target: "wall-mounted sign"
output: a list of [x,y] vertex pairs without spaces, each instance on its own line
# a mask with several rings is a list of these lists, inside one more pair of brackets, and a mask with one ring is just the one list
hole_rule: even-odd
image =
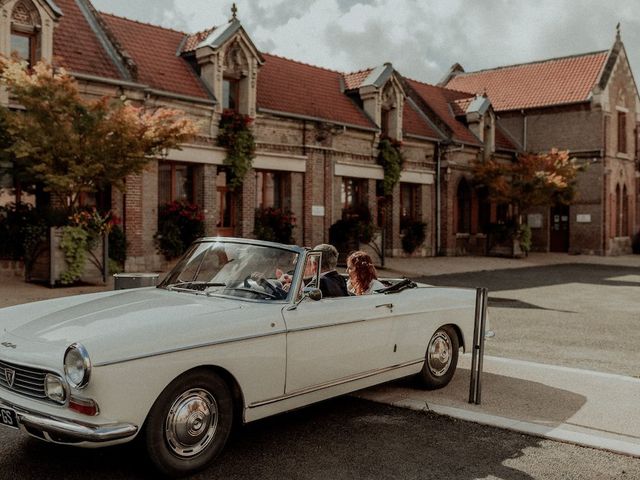
[[542,228],[542,224],[543,216],[542,214],[528,214],[527,219],[527,224],[530,228],[535,229]]
[[317,216],[321,217],[325,216],[325,207],[322,205],[312,205],[312,216]]
[[577,224],[578,223],[591,223],[591,214],[578,214],[576,217]]

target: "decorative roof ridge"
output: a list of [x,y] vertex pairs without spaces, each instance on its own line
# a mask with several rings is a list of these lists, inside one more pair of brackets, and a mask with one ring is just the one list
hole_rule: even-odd
[[193,34],[171,28],[149,23],[147,22],[143,22],[126,17],[102,11],[97,11],[101,17],[102,15],[107,16],[118,19],[123,20],[145,26],[153,27],[154,28],[181,34],[184,35],[193,35]]
[[599,55],[608,54],[610,50],[599,50],[584,53],[568,55],[564,56],[545,59],[535,60],[528,62],[506,65],[473,71],[467,71],[456,74],[454,78],[459,77],[463,77],[481,73],[496,71],[514,68],[547,63],[576,58]]
[[273,57],[276,58],[301,65],[303,65],[341,75],[344,75],[345,73],[340,71],[312,64],[298,60],[293,59],[279,55],[270,53],[260,52],[263,56]]

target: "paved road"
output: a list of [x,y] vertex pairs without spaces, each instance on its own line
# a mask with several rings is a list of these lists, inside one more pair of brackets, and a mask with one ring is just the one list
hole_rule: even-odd
[[486,343],[486,353],[490,355],[640,377],[640,274],[640,268],[589,264],[566,264],[560,265],[461,273],[421,277],[420,280],[430,284],[472,287],[483,286],[489,288],[489,318],[496,337]]
[[[640,479],[640,461],[629,457],[549,441],[435,415],[380,405],[348,397],[342,398],[251,424],[237,431],[216,464],[193,478],[200,479],[347,479],[498,479],[513,480],[546,479],[581,480]],[[0,434],[0,479],[138,479],[155,477],[136,449],[127,446],[100,450],[82,450],[45,444],[4,429]]]

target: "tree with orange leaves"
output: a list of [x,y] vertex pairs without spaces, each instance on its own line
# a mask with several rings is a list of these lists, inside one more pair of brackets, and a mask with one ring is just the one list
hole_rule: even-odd
[[70,211],[76,206],[82,193],[93,192],[110,185],[123,190],[125,177],[141,172],[148,162],[170,148],[175,148],[197,133],[197,126],[180,111],[165,108],[151,109],[134,106],[129,102],[105,97],[95,100],[87,100],[81,97],[77,82],[62,69],[57,70],[43,62],[29,70],[23,61],[1,59],[0,64],[0,83],[7,88],[13,102],[21,105],[25,110],[12,110],[0,107],[0,126],[5,148],[4,154],[11,156],[13,173],[24,179],[44,184],[44,189],[63,201]]
[[576,192],[576,180],[578,171],[582,168],[576,162],[575,158],[571,158],[567,150],[552,149],[548,152],[538,154],[528,153],[519,155],[516,161],[507,163],[491,159],[483,161],[475,161],[472,167],[474,183],[478,188],[486,187],[490,200],[500,204],[507,204],[513,207],[512,221],[517,225],[521,224],[519,216],[534,206],[549,206],[557,204],[569,204],[574,199]]

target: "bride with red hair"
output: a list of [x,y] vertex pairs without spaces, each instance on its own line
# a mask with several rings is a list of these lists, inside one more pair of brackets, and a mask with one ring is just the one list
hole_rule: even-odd
[[348,256],[347,261],[347,272],[349,276],[347,283],[348,292],[354,295],[361,295],[370,294],[385,287],[378,279],[377,273],[371,257],[365,251],[355,251]]

